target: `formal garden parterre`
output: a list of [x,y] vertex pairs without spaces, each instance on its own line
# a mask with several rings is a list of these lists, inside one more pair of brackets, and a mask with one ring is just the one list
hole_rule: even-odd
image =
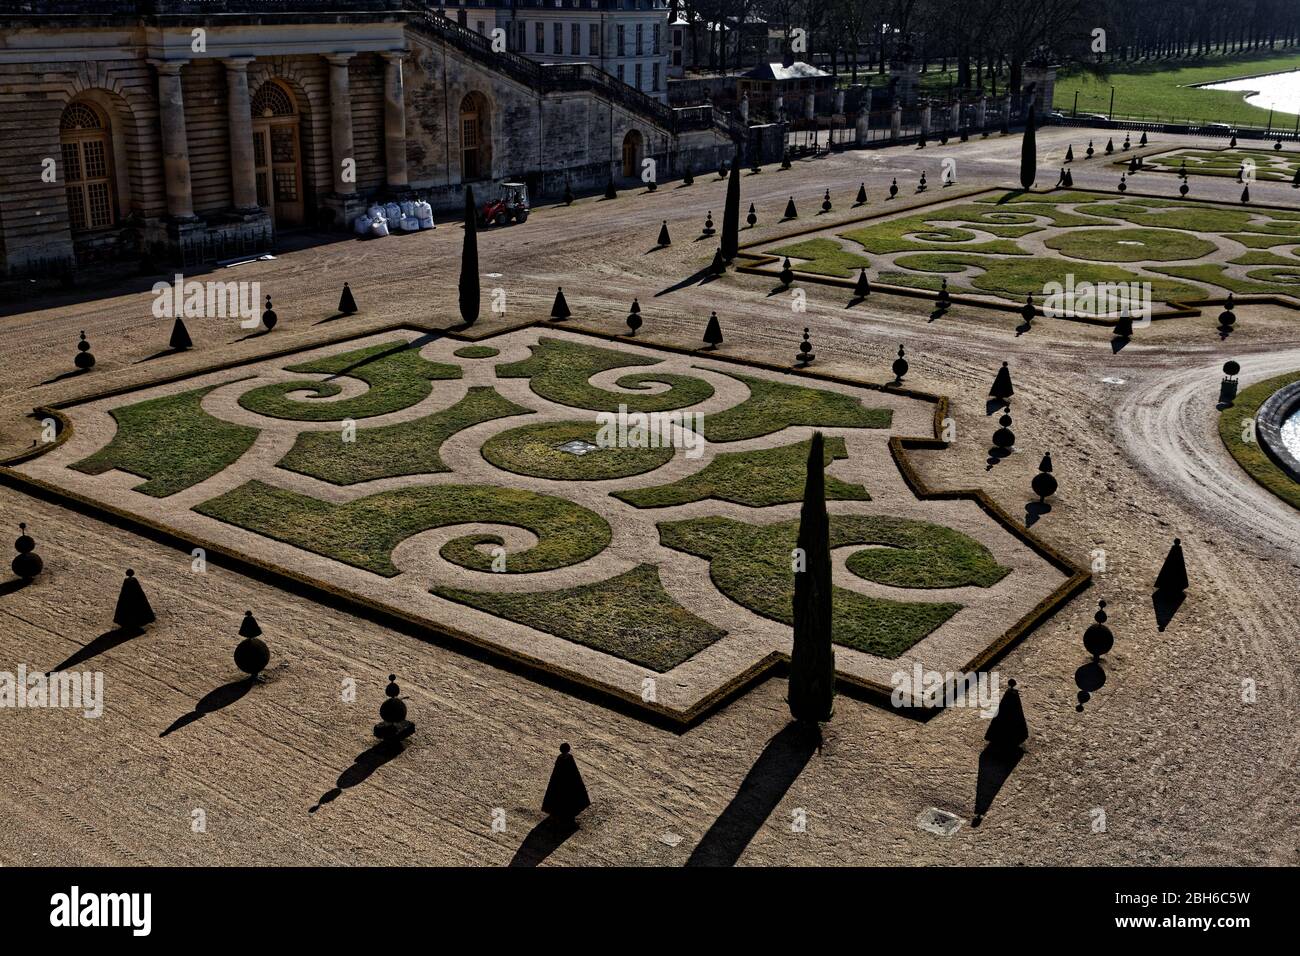
[[[839,675],[848,686],[888,693],[892,673],[913,667],[960,671],[1033,621],[1073,578],[971,497],[922,501],[896,465],[891,436],[928,440],[934,429],[934,402],[903,392],[536,325],[497,334],[480,343],[404,328],[67,406],[63,438],[50,450],[13,467],[16,477],[167,529],[183,541],[251,559],[321,591],[347,597],[685,722],[788,656],[794,579],[792,559],[810,435],[822,430],[835,585],[834,637]],[[600,432],[621,411],[628,416],[659,414],[676,429],[676,441],[658,441],[635,426],[612,448]]]
[[[1005,307],[1033,296],[1041,309],[1046,287],[1055,284],[1149,283],[1156,315],[1182,312],[1189,303],[1222,301],[1226,294],[1287,296],[1293,301],[1300,286],[1300,212],[1278,208],[1061,188],[1044,192],[994,190],[949,200],[940,189],[933,204],[894,214],[886,208],[839,226],[807,229],[745,248],[746,270],[777,276],[785,259],[804,277],[848,285],[864,268],[874,288],[949,292],[971,303]],[[1080,317],[1106,314],[1080,307]]]

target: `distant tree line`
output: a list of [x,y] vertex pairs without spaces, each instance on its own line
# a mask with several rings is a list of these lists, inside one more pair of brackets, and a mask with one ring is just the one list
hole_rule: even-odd
[[1158,59],[1190,59],[1209,55],[1286,49],[1300,45],[1300,0],[674,0],[676,12],[688,18],[698,66],[724,71],[754,64],[771,57],[771,42],[798,40],[805,47],[793,55],[857,81],[860,71],[884,72],[890,60],[905,52],[921,63],[923,69],[955,70],[955,86],[960,89],[987,89],[996,94],[999,81],[1013,89],[1020,89],[1024,64],[1040,57],[1102,71],[1122,63]]

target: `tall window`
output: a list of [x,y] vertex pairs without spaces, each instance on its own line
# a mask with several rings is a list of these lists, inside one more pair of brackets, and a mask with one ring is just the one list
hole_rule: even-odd
[[655,61],[652,65],[652,90],[657,91],[661,90],[660,79],[660,75],[661,67],[659,61]]
[[653,29],[653,53],[657,55],[661,54],[662,38],[662,24],[655,22]]
[[616,29],[616,49],[614,55],[620,57],[626,54],[625,44],[626,34],[625,25],[619,24]]
[[562,23],[557,22],[553,24],[553,53],[562,55],[564,51],[564,29]]
[[589,42],[588,53],[592,56],[599,56],[601,51],[600,34],[600,25],[595,23],[589,24]]
[[635,88],[641,91],[643,84],[643,64],[639,62],[635,64],[634,72],[635,80]]
[[111,176],[111,151],[108,125],[98,111],[87,103],[75,102],[68,105],[63,112],[60,129],[60,141],[68,210],[72,230],[79,231],[111,227],[115,221]]
[[635,55],[639,56],[643,54],[643,24],[637,23],[635,26]]
[[576,56],[581,54],[582,33],[581,24],[574,22],[571,27],[571,54]]
[[544,23],[539,21],[535,23],[535,46],[534,53],[545,53],[545,36]]
[[625,64],[619,63],[616,68],[617,79],[621,82],[625,82]]

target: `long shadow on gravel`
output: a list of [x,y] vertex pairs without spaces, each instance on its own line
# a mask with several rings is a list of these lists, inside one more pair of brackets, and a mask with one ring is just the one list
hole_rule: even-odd
[[786,794],[821,743],[820,731],[792,722],[772,738],[741,784],[736,795],[706,833],[688,859],[686,866],[733,866],[756,834]]

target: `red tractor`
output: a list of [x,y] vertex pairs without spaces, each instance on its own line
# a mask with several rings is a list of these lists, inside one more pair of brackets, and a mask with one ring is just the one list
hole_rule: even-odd
[[484,203],[479,215],[479,225],[505,225],[512,221],[519,223],[526,223],[530,210],[527,188],[525,184],[508,182],[501,184],[499,193],[493,198]]

